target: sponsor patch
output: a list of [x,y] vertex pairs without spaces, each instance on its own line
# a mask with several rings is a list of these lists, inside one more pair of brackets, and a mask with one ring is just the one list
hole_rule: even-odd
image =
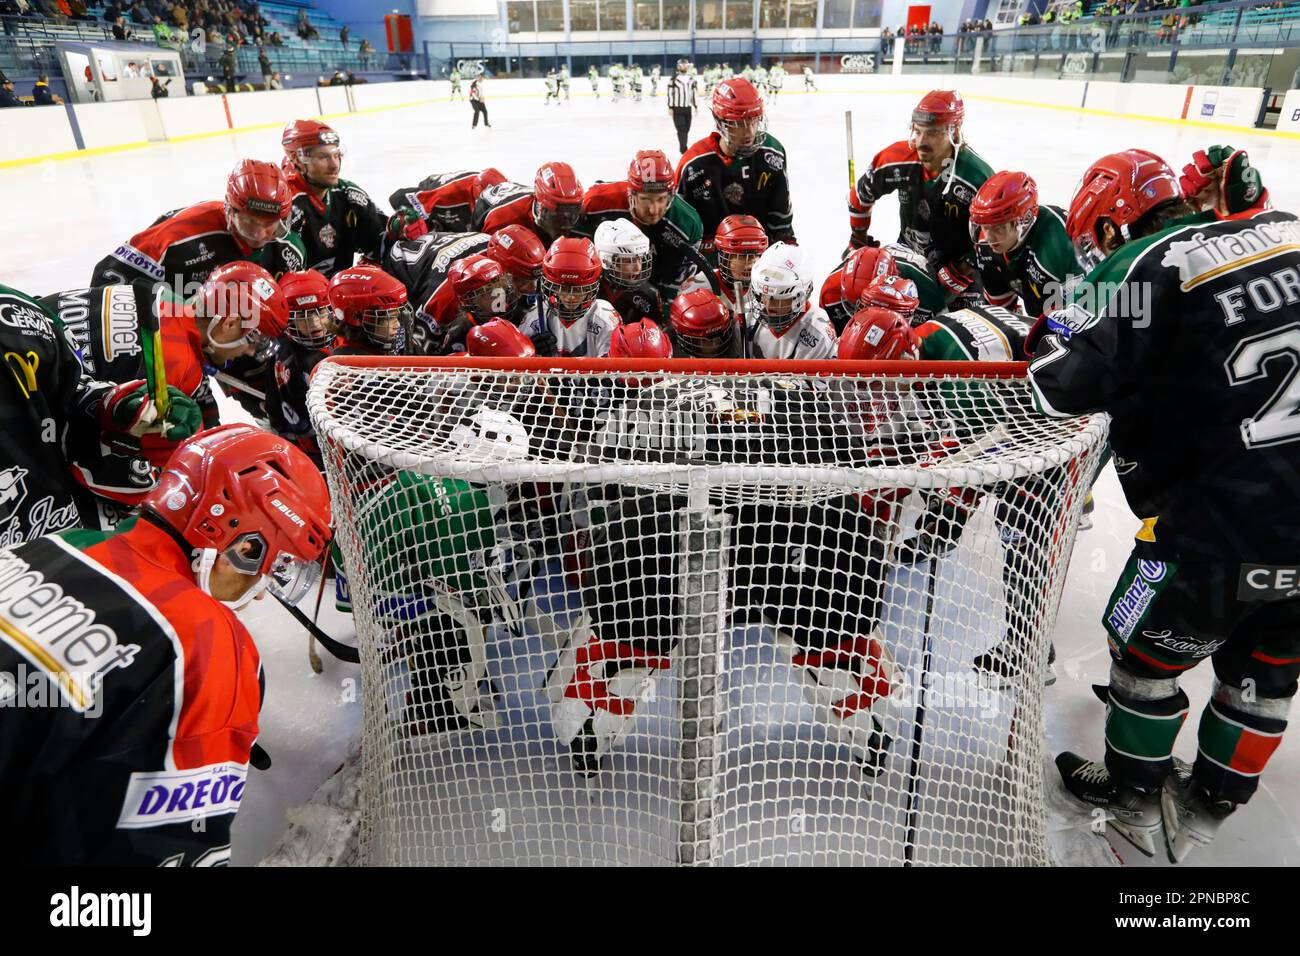
[[156,280],[165,281],[166,277],[165,270],[158,262],[129,245],[124,244],[118,247],[112,254],[114,258]]
[[6,297],[0,304],[0,323],[23,334],[30,334],[53,342],[53,328],[49,319],[42,310],[21,300]]
[[1300,566],[1295,565],[1273,566],[1250,564],[1245,564],[1240,567],[1237,599],[1250,602],[1283,600],[1300,597]]
[[118,829],[142,829],[234,813],[238,810],[245,787],[247,768],[237,764],[223,763],[182,771],[146,773],[136,772],[131,775],[117,823]]
[[1124,592],[1115,602],[1107,618],[1107,622],[1118,638],[1126,642],[1144,616],[1159,592],[1151,585],[1164,579],[1168,571],[1164,562],[1143,560],[1137,562],[1137,573]]

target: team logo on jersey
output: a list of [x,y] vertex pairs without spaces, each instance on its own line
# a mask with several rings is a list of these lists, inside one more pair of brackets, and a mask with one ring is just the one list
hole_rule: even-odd
[[727,202],[734,206],[738,206],[743,203],[744,197],[744,193],[743,186],[738,183],[729,183],[724,188],[723,193]]
[[41,338],[52,341],[53,333],[50,321],[40,309],[18,300],[0,301],[0,323],[23,334],[33,334]]
[[773,150],[766,151],[766,160],[768,165],[775,171],[780,171],[784,169],[785,159],[780,153]]
[[322,245],[328,249],[333,249],[335,246],[337,234],[335,229],[331,224],[327,224],[318,231],[318,237]]
[[181,771],[132,774],[117,822],[118,829],[141,829],[181,822],[188,823],[200,819],[235,813],[239,808],[246,782],[247,767],[233,763],[222,763]]
[[28,473],[27,469],[17,466],[13,466],[0,472],[0,520],[7,519],[16,512],[26,498],[27,490],[25,479]]
[[304,213],[301,207],[293,206],[291,209],[289,224],[290,231],[298,231],[304,217]]
[[968,204],[971,202],[974,196],[974,191],[968,186],[961,183],[953,185],[953,194],[961,201]]

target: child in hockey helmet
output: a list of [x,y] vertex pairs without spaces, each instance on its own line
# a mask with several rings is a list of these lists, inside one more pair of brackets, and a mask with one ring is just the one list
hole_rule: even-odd
[[599,256],[605,279],[614,287],[629,288],[648,282],[651,274],[653,257],[653,250],[647,236],[626,218],[602,222],[595,231],[594,244]]
[[331,300],[344,337],[352,347],[376,354],[404,355],[413,313],[407,298],[407,290],[397,279],[375,266],[356,266],[336,274],[330,281]]
[[286,273],[279,283],[287,304],[288,324],[284,334],[292,341],[308,349],[323,350],[333,342],[336,335],[335,315],[330,303],[329,280],[316,270]]

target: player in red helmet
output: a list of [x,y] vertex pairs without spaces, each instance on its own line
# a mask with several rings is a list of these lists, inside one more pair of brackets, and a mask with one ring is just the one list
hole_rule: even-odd
[[584,196],[582,221],[575,232],[594,239],[598,229],[608,221],[629,220],[649,240],[653,250],[653,264],[649,279],[663,301],[670,300],[693,272],[707,266],[698,251],[703,235],[703,227],[695,210],[677,194],[675,172],[665,153],[659,150],[639,150],[630,162],[626,181],[602,183],[589,187]]
[[970,230],[975,243],[976,259],[985,299],[991,304],[1012,308],[1021,300],[1026,314],[1036,317],[1064,305],[1065,290],[1072,276],[1080,273],[1065,226],[1065,213],[1058,208],[1039,204],[1037,188],[1033,179],[1024,172],[1004,172],[995,173],[982,185],[970,207]]
[[842,333],[848,322],[858,310],[858,302],[869,285],[880,276],[898,275],[898,267],[891,253],[882,247],[864,247],[854,251],[831,272],[823,283],[819,294],[819,304],[826,311],[838,333]]
[[534,231],[547,246],[560,237],[570,235],[581,218],[584,190],[572,167],[565,162],[548,162],[539,167],[531,189],[520,184],[505,182],[484,188],[475,204],[472,226],[478,231],[491,234],[508,224],[522,225]]
[[524,226],[509,224],[491,235],[484,254],[500,263],[513,280],[514,289],[523,299],[524,311],[531,309],[537,297],[543,262],[546,250],[536,234]]
[[782,145],[766,130],[762,99],[751,83],[741,77],[722,81],[714,91],[711,104],[717,130],[693,145],[683,156],[676,171],[679,194],[694,207],[703,222],[705,252],[713,252],[715,235],[721,222],[730,215],[749,214],[758,219],[771,242],[794,240],[786,153]]
[[406,207],[414,210],[424,218],[430,229],[442,232],[465,232],[471,230],[474,205],[484,189],[489,186],[507,182],[506,177],[497,169],[490,167],[481,171],[465,170],[431,175],[420,182],[418,186],[398,189],[390,197],[390,205],[395,209]]
[[287,124],[281,137],[285,156],[282,163],[288,186],[293,196],[293,214],[289,224],[304,242],[307,266],[329,277],[339,270],[351,266],[359,253],[375,261],[382,259],[387,242],[415,238],[429,230],[422,216],[403,206],[391,217],[381,212],[362,188],[340,177],[344,152],[337,132],[319,120],[296,120]]
[[466,335],[466,347],[469,355],[479,357],[510,358],[525,358],[534,356],[536,352],[531,340],[513,324],[503,319],[493,319],[485,323],[471,328]]
[[673,349],[671,341],[657,323],[650,319],[644,319],[638,322],[622,324],[613,332],[609,353],[610,358],[673,358]]
[[333,353],[341,355],[405,355],[412,313],[405,287],[397,279],[374,266],[358,266],[337,274],[330,280],[330,298],[340,325],[342,343]]
[[300,238],[288,230],[292,196],[279,167],[270,163],[242,159],[228,177],[225,200],[205,202],[168,213],[96,264],[91,277],[92,287],[142,279],[170,284],[176,297],[189,298],[214,268],[238,260],[252,260],[275,276],[302,268],[305,253]]
[[[1112,824],[1150,855],[1160,844],[1174,863],[1209,843],[1254,794],[1284,734],[1300,671],[1300,603],[1293,585],[1280,586],[1271,568],[1293,565],[1300,533],[1300,497],[1279,493],[1281,477],[1300,473],[1300,431],[1295,399],[1296,309],[1286,304],[1300,270],[1297,216],[1274,210],[1226,221],[1192,208],[1171,166],[1148,150],[1131,149],[1101,157],[1085,172],[1070,204],[1066,227],[1087,273],[1071,292],[1069,305],[1043,322],[1050,334],[1035,343],[1030,375],[1035,407],[1054,418],[1106,411],[1111,417],[1109,440],[1128,507],[1142,522],[1134,548],[1102,615],[1110,657],[1104,763],[1064,752],[1055,761],[1067,789],[1087,805],[1114,813]],[[1191,774],[1180,772],[1172,756],[1191,701],[1179,685],[1180,675],[1209,659],[1214,670],[1209,702],[1201,713]]]
[[4,633],[22,635],[24,646],[0,639],[0,672],[21,673],[39,658],[42,670],[60,675],[49,682],[56,706],[11,708],[6,716],[0,753],[0,805],[24,826],[9,829],[6,858],[18,865],[109,865],[210,866],[229,862],[232,822],[239,809],[258,732],[263,683],[258,648],[233,610],[267,589],[290,602],[300,599],[330,535],[330,504],[325,482],[312,464],[287,442],[247,425],[231,425],[204,433],[180,447],[131,528],[109,536],[80,530],[42,537],[0,552],[7,568],[21,570],[31,587],[28,595],[62,595],[49,606],[70,608],[85,621],[67,641],[36,629],[16,600],[0,610]]
[[892,191],[900,193],[900,244],[925,257],[925,269],[949,299],[965,293],[973,283],[975,264],[967,210],[976,193],[993,171],[967,143],[963,132],[964,104],[959,92],[939,90],[926,94],[913,110],[909,138],[889,146],[877,154],[850,193],[848,205],[851,230],[850,249],[876,243],[869,233],[873,204]]
[[275,357],[265,381],[266,405],[269,422],[275,433],[290,440],[319,463],[320,457],[306,403],[307,391],[314,368],[329,354],[337,335],[335,314],[330,302],[329,281],[316,270],[285,274],[280,283],[287,307],[288,325],[276,345]]
[[544,260],[541,282],[542,307],[540,315],[531,315],[519,326],[533,340],[539,355],[566,355],[599,357],[607,354],[612,333],[622,320],[608,301],[599,298],[602,267],[596,248],[590,240],[579,238],[561,238],[551,245]]
[[839,338],[838,358],[846,360],[877,361],[889,361],[915,359],[919,358],[920,342],[916,332],[905,317],[897,312],[881,308],[865,308],[855,313]]
[[702,287],[681,293],[672,303],[670,309],[670,328],[675,353],[685,357],[702,358],[738,358],[742,355],[741,329],[734,316],[712,292]]
[[493,318],[507,316],[516,296],[512,279],[501,264],[485,255],[477,254],[457,260],[450,269],[448,277],[460,312],[472,324],[480,324]]
[[1217,145],[1194,152],[1191,162],[1185,165],[1179,179],[1184,195],[1191,204],[1202,211],[1212,211],[1220,219],[1248,217],[1273,207],[1257,168],[1251,164],[1247,152],[1225,145]]
[[723,303],[739,324],[744,325],[742,316],[745,298],[748,293],[753,266],[769,245],[767,235],[756,218],[748,215],[731,215],[722,220],[714,237],[718,266],[714,273],[718,286],[718,293]]
[[919,315],[922,320],[929,315],[920,311],[920,302],[916,284],[913,280],[897,275],[879,276],[869,284],[860,297],[857,304],[859,308],[873,307],[896,311],[915,324]]

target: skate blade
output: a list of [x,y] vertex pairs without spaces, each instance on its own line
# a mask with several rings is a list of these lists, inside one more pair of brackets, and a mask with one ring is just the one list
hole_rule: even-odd
[[1123,822],[1119,818],[1112,816],[1108,822],[1111,828],[1144,855],[1149,858],[1154,858],[1156,851],[1155,841],[1157,832],[1162,826],[1158,823],[1146,826],[1137,826]]

